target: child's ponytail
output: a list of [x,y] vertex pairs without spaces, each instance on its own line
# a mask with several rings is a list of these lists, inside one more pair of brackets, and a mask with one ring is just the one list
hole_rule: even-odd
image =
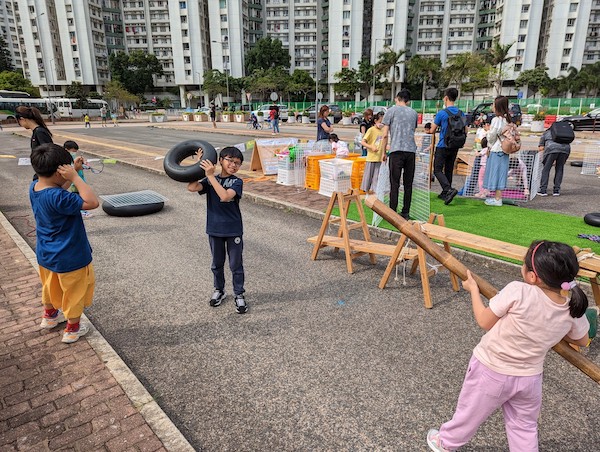
[[571,317],[576,318],[580,318],[585,314],[588,307],[588,299],[586,295],[580,287],[577,284],[571,291],[569,303],[569,308]]
[[525,257],[524,263],[528,270],[532,271],[550,288],[559,289],[566,294],[569,301],[569,307],[570,315],[574,318],[582,317],[585,313],[588,306],[588,300],[586,295],[577,284],[575,279],[579,270],[579,266],[575,252],[572,247],[559,242],[535,241],[531,245]]

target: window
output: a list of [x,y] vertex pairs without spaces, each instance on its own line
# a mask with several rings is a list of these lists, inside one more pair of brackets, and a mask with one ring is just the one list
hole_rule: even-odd
[[569,33],[565,35],[565,41],[568,42],[572,41],[573,35],[572,33]]
[[184,1],[180,1],[179,4],[180,9],[186,9],[187,7],[186,3],[188,2]]
[[560,69],[562,71],[566,71],[568,68],[568,63],[562,63]]
[[563,56],[569,56],[570,54],[571,49],[570,48],[566,48],[564,49],[563,50]]
[[521,12],[523,13],[527,13],[529,11],[530,5],[522,5],[522,7]]
[[349,19],[350,17],[350,11],[343,11],[343,18],[345,19]]
[[520,23],[520,28],[527,28],[528,22],[527,20],[521,20]]
[[574,26],[575,24],[575,19],[573,18],[569,19],[568,18],[567,25],[568,26]]
[[525,42],[526,36],[527,35],[523,34],[518,36],[518,42]]
[[522,68],[522,64],[515,64],[514,67],[514,71],[516,72],[520,72]]
[[572,12],[576,12],[578,7],[578,3],[571,3],[570,6],[569,11]]
[[388,9],[386,12],[386,16],[389,17],[394,17],[394,10],[392,9]]

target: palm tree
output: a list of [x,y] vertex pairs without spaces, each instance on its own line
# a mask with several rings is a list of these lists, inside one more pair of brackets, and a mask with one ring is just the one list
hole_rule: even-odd
[[391,48],[389,46],[385,46],[383,52],[379,53],[379,58],[376,64],[375,63],[377,73],[387,73],[392,69],[392,80],[391,84],[392,98],[394,98],[396,93],[395,89],[396,79],[396,69],[399,65],[403,63],[403,57],[406,52],[405,50],[401,50],[395,51]]
[[498,69],[494,83],[496,87],[496,94],[500,96],[503,80],[502,66],[516,57],[507,55],[515,42],[504,45],[500,44],[499,40],[495,39],[491,48],[485,53],[485,59],[494,67]]
[[427,88],[434,78],[441,70],[441,61],[436,58],[431,58],[423,57],[419,55],[415,55],[407,61],[407,80],[412,83],[422,83],[422,105],[424,105],[426,92]]
[[484,63],[479,55],[468,52],[458,54],[454,55],[447,60],[443,75],[447,82],[456,86],[460,95],[462,85],[468,77],[469,74]]

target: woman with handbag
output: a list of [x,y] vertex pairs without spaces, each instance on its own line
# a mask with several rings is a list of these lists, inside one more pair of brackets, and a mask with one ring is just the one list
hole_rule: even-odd
[[502,148],[502,135],[507,124],[512,123],[509,108],[509,102],[507,96],[497,96],[492,105],[492,109],[496,116],[492,120],[487,136],[489,152],[483,185],[490,195],[493,193],[495,197],[489,197],[485,200],[485,204],[489,206],[502,206],[502,190],[506,189],[507,185],[509,166],[509,155],[504,152]]

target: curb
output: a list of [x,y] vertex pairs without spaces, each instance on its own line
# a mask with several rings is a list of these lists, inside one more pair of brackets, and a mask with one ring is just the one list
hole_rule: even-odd
[[[191,452],[195,450],[158,404],[112,347],[95,327],[84,313],[82,317],[90,326],[90,331],[85,337],[100,359],[122,388],[135,408],[137,409],[168,451],[177,452]],[[7,219],[0,210],[0,227],[4,228],[15,244],[24,255],[34,269],[39,273],[39,269],[35,253]]]

